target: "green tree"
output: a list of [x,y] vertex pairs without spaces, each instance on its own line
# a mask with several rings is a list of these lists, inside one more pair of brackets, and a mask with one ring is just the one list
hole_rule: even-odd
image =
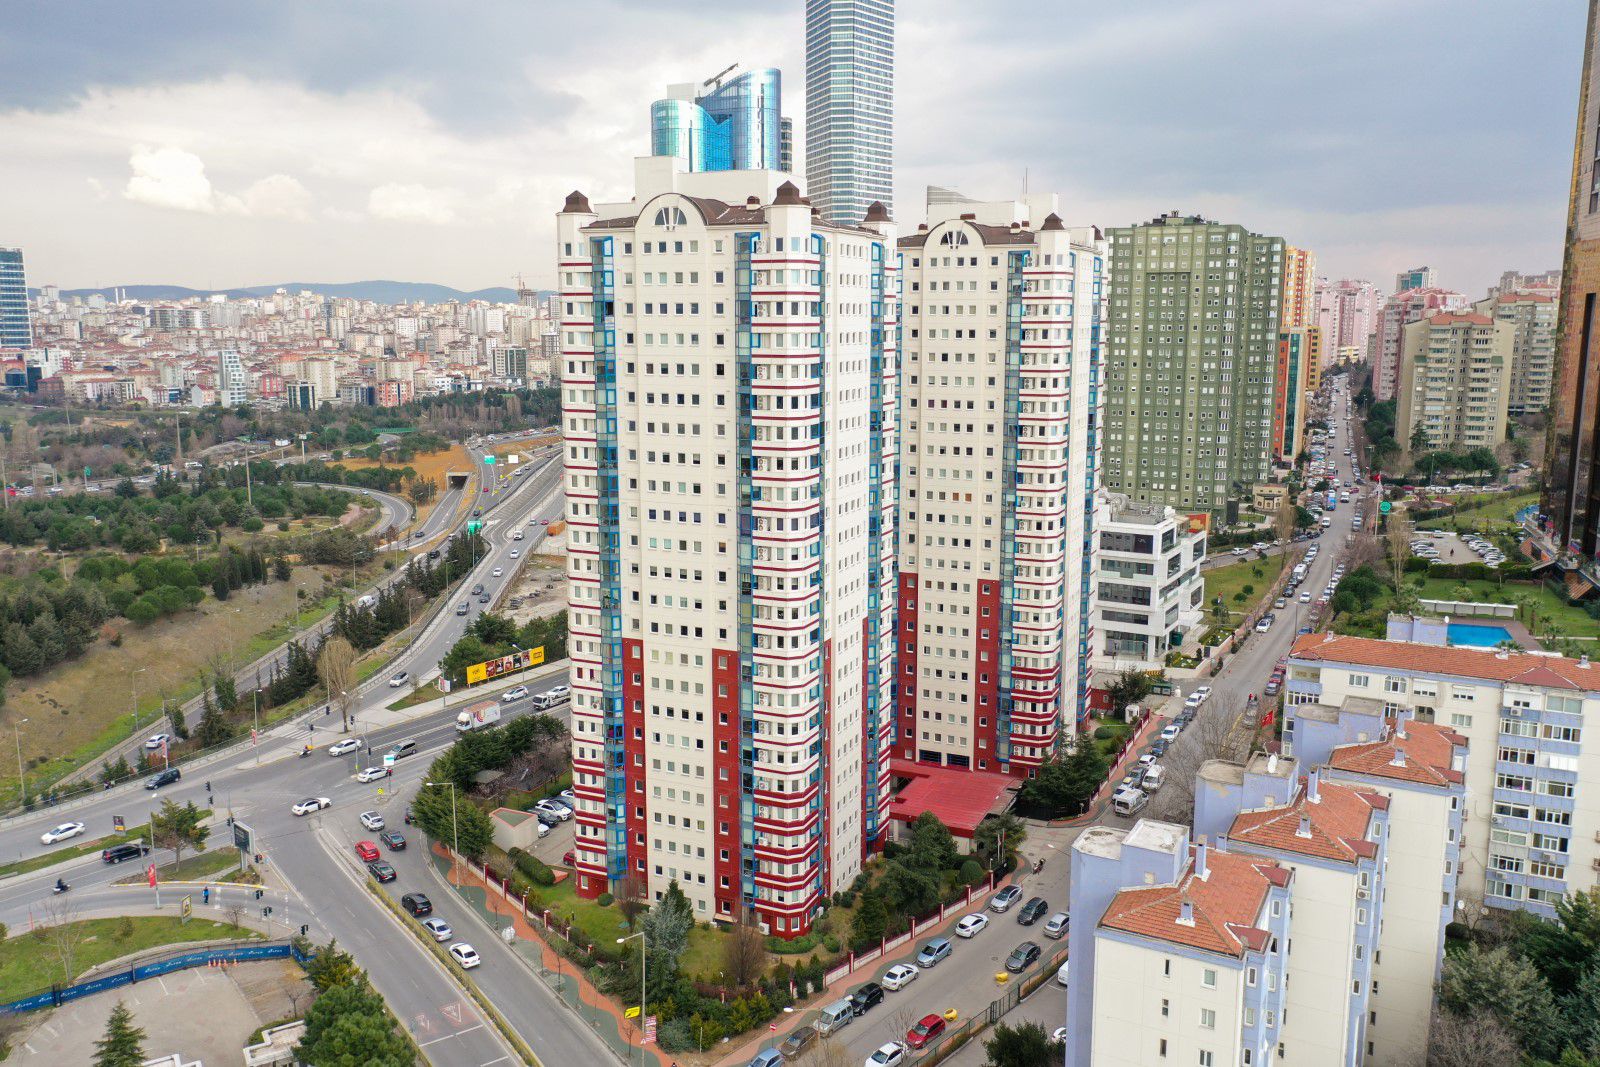
[[985,867],[992,870],[1003,869],[1015,863],[1020,846],[1027,836],[1026,823],[1011,810],[988,816],[981,822],[974,835],[974,851]]
[[96,1051],[93,1061],[94,1067],[139,1067],[144,1061],[143,1041],[146,1035],[142,1029],[134,1025],[132,1014],[120,999],[109,1015],[104,1037],[95,1042]]
[[1441,1003],[1454,1014],[1492,1013],[1497,1016],[1529,1055],[1547,1057],[1558,1053],[1561,1043],[1562,1021],[1549,986],[1530,962],[1504,946],[1486,950],[1475,943],[1453,954],[1445,960],[1440,987]]
[[1560,1005],[1567,1024],[1565,1037],[1568,1043],[1590,1058],[1600,1058],[1600,966],[1592,966],[1578,981],[1573,991],[1561,999]]
[[181,706],[174,706],[168,709],[168,717],[173,735],[180,740],[188,740],[189,732]]
[[1064,1043],[1052,1040],[1049,1033],[1037,1023],[1023,1022],[1013,1027],[1002,1022],[995,1026],[992,1037],[985,1040],[984,1047],[988,1063],[993,1067],[1053,1067],[1061,1062],[1064,1055]]
[[461,854],[472,859],[480,859],[492,843],[493,826],[488,816],[469,799],[458,795],[455,799],[453,818],[451,790],[442,786],[425,786],[418,792],[412,806],[415,821],[430,838],[448,844],[455,844]]
[[1590,889],[1567,896],[1556,903],[1556,921],[1533,923],[1523,929],[1518,947],[1548,982],[1552,991],[1559,997],[1571,992],[1583,976],[1600,964],[1600,889]]
[[660,898],[644,916],[642,928],[644,935],[643,939],[654,962],[658,957],[671,960],[671,967],[675,972],[678,959],[687,947],[688,937],[693,925],[693,914],[689,902],[674,879]]
[[1108,768],[1107,761],[1090,738],[1084,735],[1078,739],[1075,750],[1064,757],[1060,754],[1039,768],[1035,776],[1024,783],[1018,796],[1033,812],[1049,817],[1079,814],[1088,800],[1104,781]]
[[169,797],[164,800],[160,809],[151,815],[151,828],[155,846],[173,849],[176,862],[181,863],[183,849],[190,848],[196,851],[203,850],[211,829],[201,824],[208,813],[190,801],[181,806]]
[[896,862],[900,862],[923,869],[934,874],[956,867],[960,861],[959,850],[949,829],[930,811],[925,811],[912,823],[908,841],[896,858]]
[[879,883],[885,903],[892,913],[904,919],[908,919],[923,915],[939,904],[940,884],[936,877],[922,870],[897,862],[891,862],[886,865],[884,874]]
[[325,992],[335,987],[360,982],[363,974],[350,954],[339,949],[335,939],[331,939],[327,944],[318,948],[305,965],[306,977],[319,992]]
[[861,895],[859,904],[852,920],[852,942],[858,949],[878,942],[885,936],[888,925],[888,911],[882,896],[876,888],[870,888]]
[[411,1067],[417,1057],[413,1046],[398,1030],[395,1020],[379,996],[363,980],[335,986],[319,996],[306,1015],[306,1031],[295,1051],[299,1061],[321,1067]]
[[1108,688],[1108,696],[1113,712],[1120,715],[1127,706],[1140,703],[1150,692],[1152,683],[1149,675],[1139,669],[1129,668],[1118,675]]

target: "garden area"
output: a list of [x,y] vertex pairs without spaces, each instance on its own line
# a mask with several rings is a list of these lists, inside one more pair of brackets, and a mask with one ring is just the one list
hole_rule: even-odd
[[1286,557],[1283,552],[1262,559],[1248,560],[1208,570],[1204,573],[1206,607],[1211,619],[1219,622],[1216,600],[1220,597],[1231,618],[1240,619],[1250,614],[1262,601],[1282,570]]
[[1448,514],[1435,516],[1417,522],[1417,529],[1489,532],[1500,526],[1514,526],[1514,515],[1527,506],[1538,502],[1539,496],[1537,492],[1497,493],[1458,496],[1453,499],[1454,507]]
[[253,931],[226,923],[193,918],[186,922],[175,916],[123,916],[106,918],[78,919],[64,906],[58,916],[45,915],[48,924],[8,936],[0,926],[0,1000],[9,1001],[49,988],[53,983],[67,984],[89,970],[112,960],[160,946],[228,939],[253,940],[261,937]]

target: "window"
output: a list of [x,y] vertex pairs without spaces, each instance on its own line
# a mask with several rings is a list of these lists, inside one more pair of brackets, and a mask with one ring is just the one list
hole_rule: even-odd
[[1199,1067],[1214,1067],[1214,1062],[1212,1053],[1207,1050],[1200,1050],[1198,1053],[1198,1061]]
[[1216,1013],[1213,1009],[1202,1008],[1199,1012],[1199,1024],[1203,1029],[1214,1030],[1216,1025]]
[[1217,985],[1217,973],[1215,969],[1209,968],[1205,968],[1202,972],[1202,985],[1206,988],[1215,989]]

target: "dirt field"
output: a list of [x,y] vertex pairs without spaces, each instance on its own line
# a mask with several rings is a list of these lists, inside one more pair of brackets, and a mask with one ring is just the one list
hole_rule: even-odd
[[[440,452],[419,454],[406,464],[380,463],[363,458],[352,458],[329,464],[352,470],[357,470],[381,466],[409,466],[422,478],[431,478],[439,487],[439,495],[443,496],[446,486],[445,472],[450,471],[467,472],[474,466],[465,446],[454,444],[449,448]],[[419,523],[427,518],[433,507],[431,503],[418,508],[416,519]]]
[[[520,623],[556,614],[566,606],[565,559],[561,556],[540,554],[528,557],[517,575],[517,581],[509,587],[507,598],[496,608]],[[523,598],[517,608],[510,608],[511,598]]]
[[13,723],[22,718],[30,720],[21,728],[21,748],[32,778],[46,760],[65,757],[75,763],[100,748],[108,730],[124,737],[132,728],[133,670],[141,668],[137,677],[140,728],[157,729],[154,719],[161,707],[163,690],[169,698],[183,699],[196,693],[198,673],[216,661],[248,662],[285,638],[295,609],[297,584],[307,589],[301,624],[311,623],[314,603],[326,580],[319,568],[296,568],[293,579],[240,590],[224,603],[208,597],[198,609],[141,627],[119,618],[108,627],[123,637],[119,648],[105,635],[80,657],[38,677],[12,681],[0,722],[0,733],[10,734]]

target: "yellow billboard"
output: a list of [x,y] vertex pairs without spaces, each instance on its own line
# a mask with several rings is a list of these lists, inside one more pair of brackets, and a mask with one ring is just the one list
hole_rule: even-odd
[[517,652],[469,666],[466,672],[466,681],[469,686],[485,682],[534,666],[543,664],[545,660],[544,647],[540,647]]

